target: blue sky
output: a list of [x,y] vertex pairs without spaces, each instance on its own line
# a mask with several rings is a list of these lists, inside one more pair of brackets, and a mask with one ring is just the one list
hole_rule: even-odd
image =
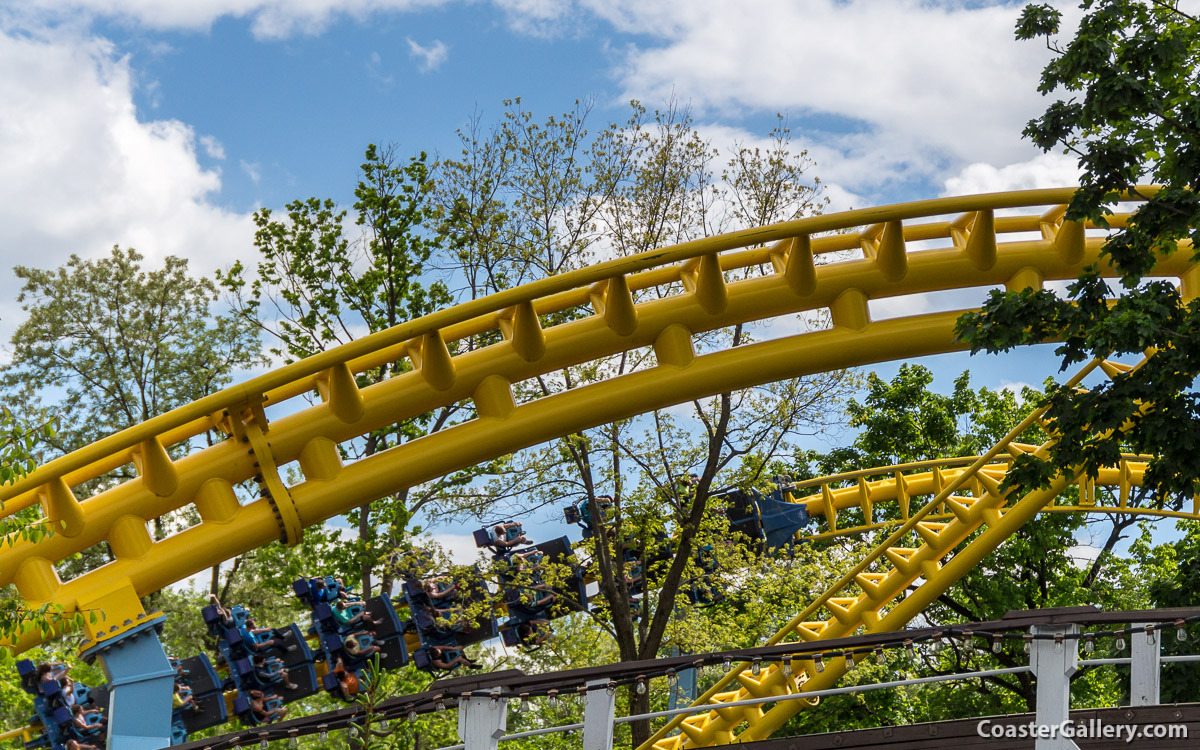
[[[702,132],[717,146],[764,137],[780,112],[789,116],[797,145],[809,149],[835,210],[944,195],[1069,184],[1077,173],[1071,158],[1042,154],[1020,138],[1020,129],[1046,105],[1035,87],[1048,53],[1040,44],[1015,42],[1011,34],[1021,3],[935,0],[320,0],[14,0],[0,9],[0,338],[6,339],[19,318],[12,265],[58,266],[72,252],[95,258],[116,244],[135,246],[152,259],[178,253],[202,274],[252,256],[252,211],[314,194],[349,204],[365,144],[394,142],[402,151],[454,152],[455,130],[477,111],[486,122],[500,115],[503,99],[518,97],[539,117],[568,110],[576,98],[593,98],[592,128],[625,118],[631,97],[657,107],[673,96],[690,107]],[[964,369],[972,368],[977,386],[1040,381],[1058,369],[1044,350],[985,361],[954,355],[930,360],[943,389]],[[978,294],[955,297],[960,308],[978,303]]]
[[[631,97],[656,107],[672,96],[690,107],[702,131],[718,147],[763,137],[779,112],[788,115],[798,147],[808,148],[835,210],[949,194],[1067,184],[1076,172],[1070,158],[1041,154],[1018,136],[1022,125],[1045,105],[1034,87],[1047,53],[1040,45],[1013,41],[1012,29],[1020,4],[915,0],[747,0],[475,0],[17,0],[0,11],[0,336],[19,320],[11,265],[57,265],[71,252],[98,257],[115,244],[135,246],[153,260],[172,253],[190,258],[195,271],[209,273],[251,253],[251,212],[315,194],[349,203],[363,149],[370,142],[392,142],[404,152],[454,153],[455,131],[476,112],[486,122],[499,116],[505,98],[519,97],[539,117],[567,110],[576,98],[593,98],[592,129],[624,119]],[[1006,364],[980,373],[983,382],[996,386],[1031,368]]]

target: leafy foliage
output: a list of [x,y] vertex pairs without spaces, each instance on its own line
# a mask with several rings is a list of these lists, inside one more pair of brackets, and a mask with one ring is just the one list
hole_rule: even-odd
[[256,333],[234,317],[210,314],[217,289],[211,281],[189,276],[186,260],[169,255],[160,268],[144,269],[142,255],[133,249],[114,248],[110,256],[92,261],[73,256],[62,266],[52,271],[19,266],[14,271],[25,284],[18,299],[28,317],[13,334],[13,360],[3,373],[3,387],[13,403],[38,404],[41,398],[53,398],[62,429],[53,445],[67,451],[200,398],[231,382],[232,372],[259,362]]
[[[1157,258],[1200,240],[1200,201],[1194,189],[1200,176],[1200,99],[1197,95],[1200,64],[1200,21],[1166,0],[1086,0],[1078,33],[1064,48],[1052,41],[1060,31],[1061,13],[1048,5],[1028,5],[1017,26],[1018,39],[1046,38],[1056,56],[1043,70],[1040,91],[1061,96],[1025,128],[1025,135],[1045,150],[1060,148],[1077,155],[1083,171],[1082,187],[1072,198],[1065,217],[1107,228],[1113,208],[1126,194],[1149,199],[1121,226],[1113,226],[1102,252],[1103,267],[1089,267],[1071,287],[1065,300],[1046,290],[993,293],[981,312],[960,318],[957,334],[976,351],[1006,351],[1019,345],[1057,339],[1064,369],[1091,358],[1155,352],[1145,367],[1084,392],[1055,390],[1048,394],[1052,417],[1063,437],[1046,464],[1025,463],[1018,478],[1025,486],[1044,484],[1054,471],[1077,465],[1090,475],[1113,458],[1118,442],[1094,437],[1121,428],[1128,448],[1155,456],[1149,474],[1161,505],[1173,508],[1200,488],[1200,453],[1196,449],[1200,419],[1194,378],[1200,373],[1200,303],[1195,269],[1187,273],[1181,290],[1166,282],[1146,278]],[[1121,288],[1113,289],[1101,275],[1117,275]],[[1144,190],[1143,182],[1160,186]]]
[[[355,190],[354,223],[362,234],[353,240],[347,233],[348,213],[329,199],[295,200],[288,204],[286,218],[275,218],[270,208],[257,211],[255,244],[261,257],[251,275],[240,262],[218,276],[240,320],[266,331],[275,342],[269,350],[288,363],[441,308],[451,301],[445,283],[424,278],[432,257],[447,250],[446,228],[431,216],[430,194],[434,187],[424,152],[402,162],[392,147],[380,148],[373,144],[367,147]],[[383,567],[378,582],[373,578],[381,560],[403,542],[411,517],[443,492],[466,484],[474,474],[468,470],[420,488],[404,489],[388,498],[361,507],[347,514],[359,533],[354,543],[341,545],[338,568],[353,569],[363,592],[391,589],[391,574]],[[460,407],[452,406],[432,414],[403,420],[341,447],[347,457],[362,458],[451,425]],[[406,357],[357,375],[358,386],[366,387],[412,369]],[[338,547],[327,551],[337,557]]]
[[[44,419],[41,423],[31,425],[23,422],[3,407],[0,411],[0,487],[14,483],[37,466],[37,450],[42,443],[55,435],[53,420]],[[81,623],[83,614],[64,614],[60,608],[44,605],[34,608],[29,607],[11,587],[0,588],[0,644],[26,631],[33,630],[48,633],[58,628]],[[0,531],[11,544],[17,540],[34,541],[48,536],[54,530],[40,523],[35,509],[27,509],[16,513],[6,513],[0,523]],[[0,645],[0,668],[7,668],[12,666],[12,654],[9,647]],[[4,504],[0,501],[0,512],[4,511]],[[4,689],[0,685],[0,696]]]
[[[515,100],[490,130],[476,120],[460,133],[462,153],[437,165],[441,179],[433,198],[459,240],[447,271],[463,281],[462,295],[474,298],[525,281],[581,267],[601,254],[625,256],[734,229],[781,221],[820,211],[824,204],[819,181],[810,178],[807,154],[793,149],[786,123],[781,120],[766,148],[735,147],[717,177],[717,151],[701,136],[687,110],[674,103],[654,112],[634,101],[626,122],[609,124],[593,136],[586,131],[587,103],[540,124]],[[714,556],[723,570],[742,570],[746,557],[722,530],[720,513],[709,497],[723,487],[765,484],[764,471],[772,460],[788,453],[795,435],[818,430],[836,410],[836,401],[853,380],[845,373],[833,373],[693,402],[684,414],[665,410],[574,434],[515,457],[488,487],[480,505],[498,514],[497,500],[518,497],[527,508],[578,500],[598,519],[597,496],[612,496],[611,534],[592,540],[587,549],[605,603],[595,614],[625,660],[652,658],[664,648],[687,646],[667,634],[685,631],[675,625],[691,616],[683,592],[702,575],[695,561],[701,549]],[[571,367],[517,386],[519,403],[656,366],[652,351],[643,349]],[[741,325],[694,337],[699,352],[750,344],[754,332]],[[647,694],[629,696],[638,713],[648,706]],[[644,597],[631,589],[628,579],[643,577]],[[635,744],[648,735],[641,723],[632,730]],[[652,289],[639,292],[643,297],[664,292]]]

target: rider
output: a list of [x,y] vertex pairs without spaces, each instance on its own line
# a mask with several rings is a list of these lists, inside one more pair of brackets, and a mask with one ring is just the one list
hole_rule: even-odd
[[495,524],[489,535],[493,545],[498,551],[511,548],[521,544],[528,543],[528,539],[524,534],[522,526],[518,521]]
[[270,723],[281,720],[287,714],[287,709],[281,705],[267,706],[268,697],[261,690],[250,690],[248,693],[250,707],[256,718],[263,723]]

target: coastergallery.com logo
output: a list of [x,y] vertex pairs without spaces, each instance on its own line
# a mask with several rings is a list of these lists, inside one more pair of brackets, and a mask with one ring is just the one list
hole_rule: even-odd
[[1097,719],[1082,721],[1066,720],[1058,724],[1046,725],[1034,722],[1018,723],[998,723],[987,718],[977,723],[977,734],[981,737],[999,739],[1116,739],[1131,743],[1136,740],[1187,739],[1187,726],[1182,724],[1150,724],[1140,725],[1110,724]]

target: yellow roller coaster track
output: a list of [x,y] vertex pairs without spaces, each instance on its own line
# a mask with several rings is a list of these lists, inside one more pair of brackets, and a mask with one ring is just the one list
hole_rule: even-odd
[[[912,499],[936,495],[968,469],[980,457],[974,456],[918,462],[860,470],[798,482],[788,494],[788,500],[805,505],[810,516],[816,519],[817,527],[801,531],[796,537],[801,540],[816,540],[893,528],[909,520]],[[1101,468],[1095,480],[1084,476],[1078,492],[1073,498],[1057,497],[1042,509],[1041,513],[1125,514],[1151,517],[1200,520],[1200,497],[1194,498],[1188,510],[1159,507],[1152,502],[1140,501],[1134,495],[1134,489],[1141,487],[1150,456],[1125,454],[1116,466]],[[997,483],[1003,482],[1014,455],[999,455],[978,470],[978,474]],[[964,494],[978,497],[986,491],[983,478],[972,476],[963,490]],[[954,519],[953,511],[944,503],[926,517],[933,522]],[[1014,442],[1013,454],[1032,451],[1036,446]],[[949,496],[947,502],[959,501],[959,496]],[[894,502],[896,510],[887,510]]]
[[[120,632],[143,615],[138,598],[272,540],[295,544],[305,528],[400,489],[568,433],[707,395],[815,372],[962,349],[952,335],[958,311],[872,321],[870,302],[881,298],[983,286],[1038,287],[1047,280],[1072,278],[1097,259],[1105,232],[1062,218],[1073,188],[938,199],[815,217],[699,240],[591,266],[443,310],[279,369],[135,426],[50,462],[0,492],[0,518],[38,504],[58,532],[35,542],[11,535],[0,543],[0,586],[14,584],[27,602],[100,613],[99,622],[84,626],[91,642]],[[344,466],[336,446],[383,426],[459,402],[474,406],[476,418]],[[656,366],[517,404],[512,385],[533,377],[642,347],[653,348]],[[694,336],[720,328],[813,310],[829,311],[830,328],[717,351],[695,351]],[[852,493],[827,484],[820,499],[805,500],[816,516],[831,519],[837,534],[836,516],[854,505],[868,526],[879,483],[857,481]],[[103,541],[110,545],[114,561],[69,581],[60,580],[55,565]],[[1154,274],[1179,278],[1185,299],[1200,293],[1200,271],[1187,251],[1160,258]],[[146,523],[191,504],[201,521],[163,540],[153,540]],[[138,476],[79,502],[71,488],[129,464]],[[414,370],[368,388],[357,387],[354,374],[407,357]],[[898,533],[911,531],[931,513],[955,513],[961,503],[948,495],[926,514],[901,515]],[[961,482],[939,469],[930,471],[928,482],[991,484],[994,471],[960,473]],[[224,429],[229,438],[203,450],[174,451],[211,428]],[[233,486],[257,479],[263,496],[242,506]],[[912,480],[892,474],[896,501],[918,494]],[[296,461],[303,479],[288,486],[278,469]],[[498,343],[471,349],[464,340],[497,331]],[[27,631],[13,645],[19,652],[41,642],[41,634]],[[1017,504],[1003,514],[1006,529],[1022,518]],[[1124,486],[1141,470],[1132,462],[1114,470],[1128,474]],[[957,517],[939,546],[959,535]],[[303,398],[315,391],[322,401],[311,405]]]
[[[1097,510],[1130,512],[1129,495],[1142,478],[1144,463],[1126,459],[1119,466],[1103,470],[1096,480],[1083,479],[1076,504],[1051,507],[1079,477],[1059,475],[1049,486],[1013,499],[1011,491],[1001,491],[1004,464],[995,461],[1001,454],[1045,457],[1055,437],[1035,447],[1017,440],[1035,424],[1044,426],[1045,406],[1034,411],[983,455],[950,478],[936,465],[922,477],[907,476],[899,466],[890,478],[874,483],[877,490],[892,488],[891,496],[901,504],[901,520],[873,522],[872,483],[860,474],[854,487],[830,490],[834,477],[815,480],[822,490],[811,503],[823,504],[832,535],[895,525],[895,529],[859,562],[768,641],[768,645],[810,642],[867,632],[899,630],[1038,513],[1050,509],[1068,512]],[[668,722],[643,747],[667,750],[765,739],[811,702],[793,700],[761,706],[718,708]],[[697,706],[825,689],[838,681],[847,669],[841,660],[827,665],[806,661],[794,672],[774,663],[755,676],[742,663],[697,699]],[[1067,382],[1076,387],[1097,365],[1111,378],[1131,370],[1129,366],[1096,359]],[[851,529],[837,529],[836,512],[855,506],[860,508],[862,523]],[[1096,483],[1109,483],[1119,491],[1116,505],[1096,506]],[[906,504],[913,494],[936,493],[922,508],[910,514]],[[1185,512],[1162,511],[1184,517],[1195,517]],[[681,734],[666,737],[677,726]]]

